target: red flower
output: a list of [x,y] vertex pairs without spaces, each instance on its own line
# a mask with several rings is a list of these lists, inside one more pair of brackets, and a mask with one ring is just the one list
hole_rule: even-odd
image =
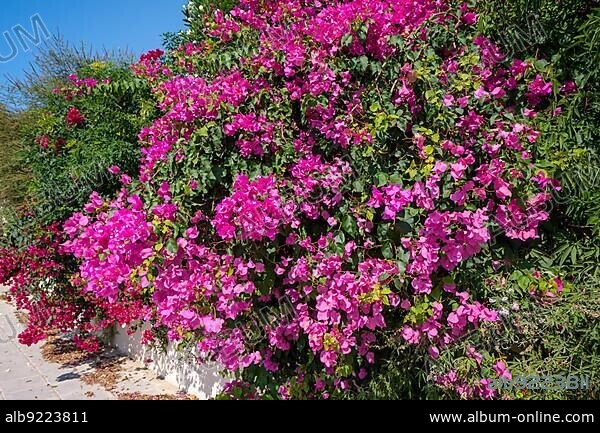
[[66,123],[70,126],[76,126],[81,124],[85,122],[86,120],[85,118],[76,107],[71,107],[73,108],[70,108],[68,113],[66,117]]
[[100,349],[100,344],[96,336],[92,335],[86,336],[88,337],[83,338],[77,335],[73,336],[73,341],[78,349],[90,353],[97,353]]
[[48,149],[50,142],[49,138],[47,135],[43,135],[39,137],[34,141],[43,149]]

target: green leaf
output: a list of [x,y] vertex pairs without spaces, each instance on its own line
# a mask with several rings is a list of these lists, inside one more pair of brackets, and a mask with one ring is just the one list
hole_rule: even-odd
[[382,172],[378,172],[376,176],[377,180],[377,186],[380,187],[386,185],[388,182],[388,177],[387,173]]
[[341,46],[346,47],[351,45],[353,39],[353,35],[350,33],[348,33],[343,36],[341,40]]
[[366,72],[367,69],[369,64],[369,60],[368,57],[363,55],[364,56],[359,57],[358,61],[359,63],[361,73],[362,72]]
[[575,246],[572,247],[570,256],[571,264],[573,265],[577,264],[577,247]]
[[177,253],[178,249],[179,248],[175,239],[173,238],[171,238],[166,242],[165,247],[170,253],[175,254]]
[[383,244],[382,250],[382,254],[384,258],[388,259],[392,259],[394,256],[394,251],[391,242],[387,242]]
[[357,180],[353,182],[353,187],[354,191],[360,193],[364,192],[364,185],[362,181],[358,180]]
[[523,290],[527,290],[529,287],[531,281],[529,276],[525,275],[523,275],[519,277],[517,281],[518,286]]
[[343,220],[342,223],[342,229],[348,234],[353,237],[356,237],[358,233],[358,227],[355,219],[350,215],[346,215]]

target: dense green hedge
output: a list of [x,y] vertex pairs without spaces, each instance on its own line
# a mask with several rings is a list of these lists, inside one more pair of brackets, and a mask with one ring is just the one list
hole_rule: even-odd
[[16,208],[23,203],[26,193],[26,185],[28,178],[28,171],[22,159],[22,154],[23,146],[19,139],[19,123],[23,117],[9,111],[0,104],[0,212],[0,219],[6,216],[6,212]]

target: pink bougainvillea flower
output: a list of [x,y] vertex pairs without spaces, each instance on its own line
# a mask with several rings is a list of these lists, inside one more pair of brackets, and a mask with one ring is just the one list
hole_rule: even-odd
[[512,379],[512,376],[505,363],[506,362],[499,360],[501,361],[497,361],[494,365],[493,368],[496,374],[499,378]]

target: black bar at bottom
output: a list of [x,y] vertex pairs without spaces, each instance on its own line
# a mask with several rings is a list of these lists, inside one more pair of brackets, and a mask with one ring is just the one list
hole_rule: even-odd
[[221,423],[226,431],[238,425],[246,430],[251,424],[284,428],[286,422],[295,423],[307,422],[314,428],[331,422],[339,428],[343,423],[349,423],[355,428],[360,424],[372,427],[379,421],[393,419],[400,424],[404,421],[419,425],[446,424],[503,424],[511,426],[560,423],[564,426],[576,425],[591,426],[600,420],[599,401],[401,401],[379,402],[322,402],[309,406],[304,402],[297,404],[293,402],[279,403],[276,410],[268,406],[259,407],[260,403],[237,404],[233,407],[225,408],[223,412],[211,405],[220,403],[199,401],[0,401],[0,432],[10,432],[30,425],[47,427],[60,423],[61,432],[72,428],[103,427],[113,429],[136,428],[147,428],[156,429],[158,419],[167,423],[191,423],[200,427],[207,421]]

